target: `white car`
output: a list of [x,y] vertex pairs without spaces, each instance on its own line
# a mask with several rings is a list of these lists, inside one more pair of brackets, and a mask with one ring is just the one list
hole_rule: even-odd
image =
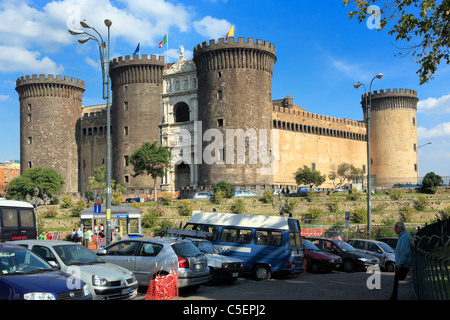
[[74,242],[49,240],[20,240],[12,242],[27,248],[40,256],[53,266],[58,266],[60,270],[80,279],[87,284],[94,300],[125,299],[132,299],[137,296],[138,283],[133,273],[127,269],[122,267],[105,261],[83,246]]
[[239,190],[235,191],[235,192],[233,196],[236,197],[248,197],[257,196],[257,195],[247,190]]
[[193,197],[193,199],[201,199],[214,198],[214,195],[212,193],[208,192],[196,192]]

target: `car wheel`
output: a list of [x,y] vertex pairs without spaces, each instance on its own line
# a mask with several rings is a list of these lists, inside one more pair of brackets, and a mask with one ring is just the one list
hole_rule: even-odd
[[271,277],[271,273],[270,268],[264,265],[256,265],[253,270],[253,273],[255,280],[259,281],[268,279]]
[[394,263],[390,262],[386,263],[385,267],[385,271],[388,272],[394,272],[395,270],[395,268]]
[[312,261],[310,265],[310,269],[312,273],[319,273],[320,271],[320,266],[318,262],[316,261]]
[[344,260],[343,264],[343,268],[345,272],[353,272],[354,270],[354,262],[352,260],[348,259]]

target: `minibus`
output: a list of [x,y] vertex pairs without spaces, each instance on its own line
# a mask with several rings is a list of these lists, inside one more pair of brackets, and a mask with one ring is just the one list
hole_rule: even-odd
[[37,230],[36,217],[33,205],[26,202],[0,199],[0,242],[15,240],[32,239],[37,239]]
[[238,258],[244,261],[244,271],[252,273],[256,280],[261,280],[270,278],[272,274],[278,274],[285,275],[301,273],[303,269],[303,253],[301,241],[301,231],[299,221],[293,217],[258,215],[200,212],[194,214],[185,225],[184,229],[204,231],[209,233],[208,239],[217,247],[222,254]]

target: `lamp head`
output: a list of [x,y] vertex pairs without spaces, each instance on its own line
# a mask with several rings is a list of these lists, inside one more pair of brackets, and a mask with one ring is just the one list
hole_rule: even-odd
[[353,85],[355,89],[358,89],[362,84],[359,82]]
[[69,29],[68,32],[72,35],[79,35],[84,34],[84,31],[76,29]]
[[80,24],[82,25],[82,27],[91,29],[92,27],[86,20],[82,20],[81,22],[80,20]]
[[374,77],[378,79],[384,78],[382,77],[385,76],[381,73],[378,74]]
[[111,27],[112,23],[112,21],[108,19],[107,19],[105,20],[104,21],[105,24],[108,28]]
[[84,38],[79,38],[78,41],[80,44],[84,44],[85,43],[91,39],[90,37],[82,37]]

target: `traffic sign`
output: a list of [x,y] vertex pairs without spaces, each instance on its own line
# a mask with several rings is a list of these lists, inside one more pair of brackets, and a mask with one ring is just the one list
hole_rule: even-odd
[[99,214],[101,213],[101,203],[94,203],[94,213]]
[[101,193],[102,189],[100,188],[94,188],[94,202],[101,202]]
[[350,212],[346,212],[345,215],[345,228],[348,229],[349,229],[349,228]]

